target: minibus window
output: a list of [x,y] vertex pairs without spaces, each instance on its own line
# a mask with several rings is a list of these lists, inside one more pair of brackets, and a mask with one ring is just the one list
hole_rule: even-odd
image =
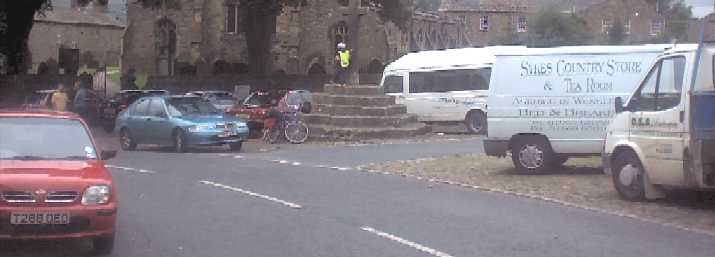
[[491,72],[491,69],[471,69],[467,70],[448,70],[425,72],[420,72],[410,73],[410,93],[438,93],[454,91],[488,90],[489,80]]
[[384,89],[385,93],[402,93],[403,91],[403,77],[401,76],[387,76],[383,84]]

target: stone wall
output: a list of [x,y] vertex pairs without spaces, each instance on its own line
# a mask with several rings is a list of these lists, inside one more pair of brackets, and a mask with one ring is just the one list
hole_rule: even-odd
[[29,37],[29,46],[32,56],[32,61],[34,65],[52,59],[58,62],[58,50],[60,45],[67,47],[80,49],[80,55],[89,52],[99,64],[106,64],[112,66],[118,65],[121,48],[121,41],[124,28],[116,26],[108,26],[88,24],[69,24],[41,21],[35,21]]

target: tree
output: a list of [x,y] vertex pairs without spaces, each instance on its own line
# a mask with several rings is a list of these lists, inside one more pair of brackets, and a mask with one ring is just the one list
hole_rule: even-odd
[[652,1],[657,1],[659,11],[665,18],[665,27],[663,33],[658,36],[655,40],[657,42],[669,42],[674,39],[681,41],[687,40],[689,24],[693,17],[691,7],[685,4],[683,0],[649,0]]
[[564,14],[557,11],[557,8],[547,8],[539,11],[534,17],[534,21],[530,27],[530,38],[533,45],[543,47],[584,44],[591,39],[590,30],[585,20],[573,14]]
[[617,21],[609,28],[608,32],[608,36],[609,44],[613,45],[617,45],[621,44],[625,41],[626,37],[625,30],[623,23],[619,20],[615,20]]
[[27,43],[35,15],[38,11],[42,11],[51,8],[49,0],[25,0],[21,1],[5,0],[0,0],[0,54],[5,56],[7,74],[15,74],[27,71],[25,60],[29,53]]
[[439,8],[441,4],[442,0],[416,0],[414,4],[416,9],[417,9],[428,11],[437,11]]

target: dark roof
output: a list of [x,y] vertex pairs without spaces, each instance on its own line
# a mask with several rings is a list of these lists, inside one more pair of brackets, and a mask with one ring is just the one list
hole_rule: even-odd
[[87,9],[59,8],[54,9],[43,13],[38,13],[35,18],[35,21],[43,22],[67,24],[107,26],[123,28],[126,26],[121,22],[104,13]]

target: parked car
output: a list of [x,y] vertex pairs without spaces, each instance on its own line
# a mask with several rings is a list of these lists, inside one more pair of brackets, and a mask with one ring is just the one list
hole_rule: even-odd
[[241,104],[227,110],[229,114],[240,118],[247,121],[250,128],[259,130],[263,127],[264,121],[268,118],[271,108],[275,107],[281,99],[285,97],[288,103],[291,105],[301,106],[303,112],[308,114],[311,110],[312,95],[309,91],[303,90],[278,90],[274,91],[256,91],[249,95]]
[[37,112],[0,112],[0,137],[2,141],[0,147],[0,240],[39,240],[77,238],[87,238],[93,240],[94,250],[97,254],[107,254],[111,252],[114,244],[116,217],[118,206],[116,190],[109,172],[105,168],[103,160],[111,158],[117,153],[112,151],[98,151],[87,126],[80,117],[69,113]]
[[207,101],[199,97],[189,96],[150,96],[141,98],[131,105],[117,118],[116,131],[119,135],[121,147],[125,150],[134,150],[138,144],[151,144],[172,145],[176,152],[185,152],[189,146],[221,145],[229,145],[232,151],[240,151],[243,141],[249,136],[249,130],[245,122],[236,117],[227,115],[222,111],[217,109]]
[[119,113],[126,109],[131,104],[138,99],[144,96],[153,95],[169,95],[169,92],[165,90],[122,90],[112,98],[100,105],[98,113],[103,127],[107,132],[113,131],[115,126],[115,120]]
[[194,91],[187,93],[187,95],[198,96],[210,102],[215,107],[220,110],[226,110],[234,106],[236,102],[236,100],[233,95],[233,94],[227,91]]
[[39,90],[34,92],[29,96],[25,100],[23,104],[23,109],[33,110],[52,109],[51,101],[52,95],[58,90]]

